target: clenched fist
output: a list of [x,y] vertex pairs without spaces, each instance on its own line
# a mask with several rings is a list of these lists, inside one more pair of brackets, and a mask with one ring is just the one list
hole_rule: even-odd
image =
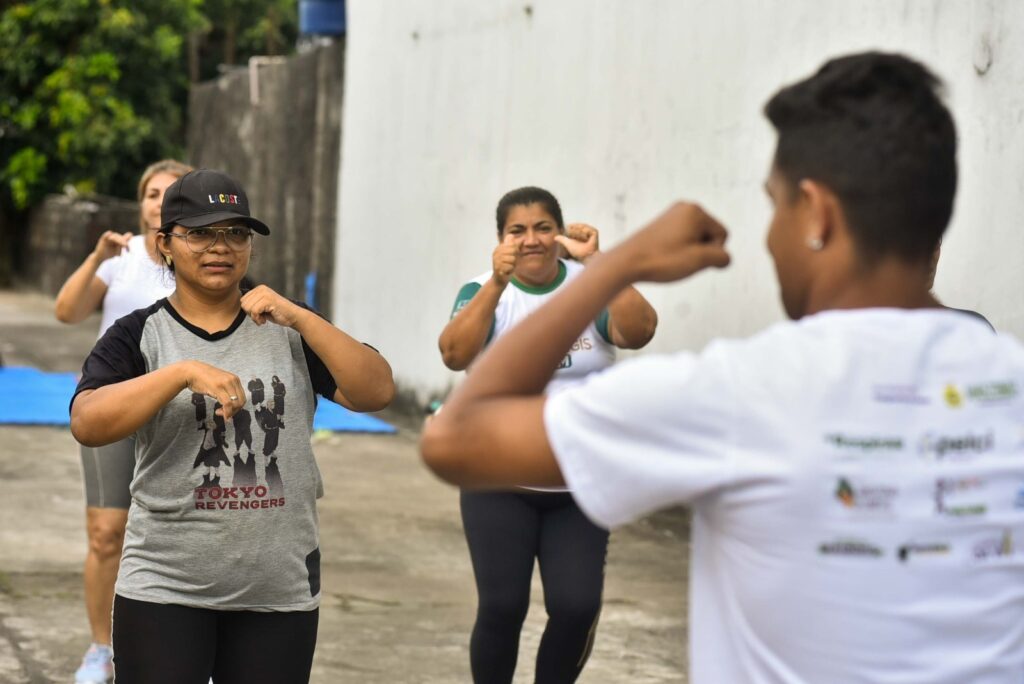
[[122,251],[128,248],[128,242],[133,235],[131,232],[118,233],[108,230],[103,233],[98,240],[93,252],[97,259],[101,262],[113,257],[120,255]]
[[284,297],[265,285],[259,285],[242,296],[240,303],[241,307],[259,326],[269,321],[285,327],[293,327],[304,310],[296,304]]
[[566,226],[564,235],[559,235],[554,238],[556,242],[563,246],[570,257],[581,262],[597,253],[599,249],[598,239],[599,235],[597,229],[587,224],[581,223],[571,223]]
[[626,257],[622,261],[628,265],[632,281],[669,282],[680,280],[708,267],[723,268],[729,264],[730,256],[725,247],[728,232],[719,222],[694,203],[678,202],[648,225],[621,244],[616,250]]
[[216,412],[228,420],[246,404],[246,396],[239,378],[234,374],[208,364],[198,361],[188,361],[187,371],[186,386],[191,392],[211,397],[222,405]]
[[502,287],[507,285],[514,272],[519,253],[519,247],[515,242],[515,236],[511,234],[506,234],[503,240],[495,249],[492,254],[492,265],[493,271],[492,278],[496,284]]

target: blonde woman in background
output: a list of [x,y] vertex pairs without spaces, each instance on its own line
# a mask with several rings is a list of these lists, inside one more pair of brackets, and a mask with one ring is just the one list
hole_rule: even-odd
[[[117,319],[169,295],[176,288],[173,274],[160,266],[156,245],[164,190],[192,168],[176,160],[162,160],[149,166],[143,173],[138,186],[140,235],[109,230],[101,235],[94,250],[68,279],[57,296],[55,311],[57,319],[65,323],[79,323],[102,306],[100,338]],[[83,571],[85,600],[92,641],[75,676],[76,684],[104,684],[112,679],[111,619],[114,585],[118,570],[130,499],[129,486],[135,466],[134,438],[130,437],[101,448],[80,447],[86,498],[86,521],[88,549]]]

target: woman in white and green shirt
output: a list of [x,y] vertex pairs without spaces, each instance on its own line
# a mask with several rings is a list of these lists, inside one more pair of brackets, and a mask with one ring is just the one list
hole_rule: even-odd
[[[537,655],[536,682],[572,682],[578,677],[590,653],[600,610],[608,532],[588,521],[565,489],[539,490],[520,489],[504,492],[461,492],[461,511],[479,596],[478,613],[471,640],[471,665],[474,682],[500,683],[513,681],[521,626],[527,612],[534,559],[538,559],[549,619]],[[439,344],[445,364],[453,370],[465,370],[488,343],[504,334],[582,272],[586,261],[598,254],[598,233],[593,227],[581,224],[564,225],[558,201],[549,191],[529,186],[508,192],[497,206],[498,245],[492,255],[492,268],[464,285],[458,293],[450,322],[440,336]],[[564,359],[546,391],[553,394],[614,363],[615,348],[640,348],[655,334],[656,314],[648,302],[633,288],[628,288],[586,328]],[[563,248],[572,259],[559,258]]]

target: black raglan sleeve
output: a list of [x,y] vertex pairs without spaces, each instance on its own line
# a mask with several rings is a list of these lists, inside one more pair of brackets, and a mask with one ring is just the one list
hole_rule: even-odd
[[[305,339],[300,336],[303,352],[312,386],[315,393],[333,401],[337,386],[332,376],[324,363],[316,353],[310,348]],[[291,300],[295,304],[318,315],[325,320],[329,320],[317,311],[303,302]]]
[[97,342],[84,363],[81,376],[69,406],[69,410],[78,394],[86,390],[96,389],[141,376],[147,372],[145,362],[140,347],[142,333],[145,322],[158,306],[156,305],[135,311],[117,320]]

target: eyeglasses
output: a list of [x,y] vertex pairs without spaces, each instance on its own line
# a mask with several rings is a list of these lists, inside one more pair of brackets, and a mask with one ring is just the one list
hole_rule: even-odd
[[170,232],[164,233],[170,237],[183,238],[192,253],[203,253],[213,248],[219,236],[223,234],[225,244],[232,249],[238,251],[242,250],[251,244],[253,233],[249,228],[240,226],[229,226],[220,228],[203,227],[190,229],[183,234]]

